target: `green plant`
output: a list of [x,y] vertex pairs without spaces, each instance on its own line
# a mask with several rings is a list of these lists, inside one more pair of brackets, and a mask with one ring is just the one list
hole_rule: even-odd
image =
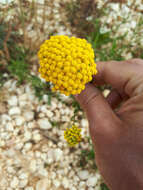
[[89,146],[89,148],[87,149],[83,149],[81,150],[79,163],[81,167],[85,167],[90,161],[90,164],[93,169],[97,169],[97,167],[95,161],[95,154],[92,142],[90,137],[87,137],[88,142]]
[[99,19],[96,19],[92,21],[94,24],[94,28],[95,30],[91,34],[86,36],[87,40],[91,43],[93,48],[94,48],[96,58],[95,56],[95,58],[101,61],[115,60],[119,61],[124,60],[124,56],[123,58],[122,54],[124,51],[128,46],[123,44],[122,42],[126,36],[128,34],[125,34],[121,36],[117,37],[113,37],[112,32],[112,30],[110,30],[107,32],[102,33],[101,30],[101,24]]
[[50,83],[41,81],[41,79],[35,75],[31,74],[30,70],[31,68],[29,62],[29,57],[31,56],[32,52],[29,52],[29,49],[24,49],[26,48],[16,46],[15,49],[15,53],[11,55],[11,59],[10,59],[8,64],[7,67],[8,71],[10,75],[11,76],[16,78],[18,82],[18,84],[23,84],[21,83],[29,82],[34,90],[35,94],[39,99],[40,100],[42,99],[44,94],[46,94],[48,95],[47,102],[49,105],[51,102],[51,97],[54,93],[51,92]]
[[31,84],[31,85],[35,92],[35,95],[40,99],[38,100],[42,100],[44,94],[47,94],[48,95],[47,102],[50,106],[51,102],[51,97],[53,94],[51,91],[50,87],[50,83],[46,82],[47,83],[40,81],[42,80],[38,77],[34,75],[30,75],[28,76],[28,80]]
[[79,103],[76,101],[73,95],[70,96],[72,100],[72,104],[71,105],[74,110],[74,113],[71,119],[71,121],[75,122],[78,121],[77,114],[78,116],[79,111],[83,111],[82,110]]
[[28,68],[28,64],[25,64],[25,61],[23,59],[21,60],[18,59],[16,60],[11,59],[9,64],[8,67],[8,71],[9,71],[11,75],[16,77],[18,81],[18,84],[22,84],[28,76],[28,72],[29,72]]
[[99,190],[109,190],[106,184],[104,183],[103,182],[100,186],[101,189]]

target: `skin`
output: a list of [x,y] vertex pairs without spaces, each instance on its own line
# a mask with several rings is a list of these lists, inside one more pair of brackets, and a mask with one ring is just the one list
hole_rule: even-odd
[[[85,89],[80,95],[76,95],[76,98],[82,107],[86,112],[89,123],[89,128],[91,136],[94,146],[96,157],[96,162],[99,169],[106,183],[111,190],[143,190],[143,60],[139,59],[134,59],[126,61],[118,62],[114,61],[108,62],[98,62],[97,65],[98,74],[94,78],[94,84],[87,84]],[[103,96],[99,90],[95,86],[95,84],[99,85],[104,84],[110,84],[113,88],[113,89],[106,99]],[[116,110],[115,108],[121,103],[120,107]]]

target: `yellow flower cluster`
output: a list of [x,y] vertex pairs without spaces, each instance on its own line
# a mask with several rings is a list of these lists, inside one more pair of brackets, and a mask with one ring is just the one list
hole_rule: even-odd
[[67,128],[65,132],[64,130],[64,137],[68,143],[69,145],[69,146],[73,147],[74,146],[80,142],[82,138],[81,135],[81,129],[74,125],[70,128]]
[[51,36],[50,39],[45,41],[40,47],[38,54],[40,62],[40,66],[39,71],[40,73],[42,78],[43,78],[48,82],[52,82],[53,84],[53,91],[59,91],[63,94],[67,95],[67,96],[71,94],[78,94],[85,88],[85,84],[92,80],[92,75],[95,75],[97,72],[96,68],[96,64],[94,62],[94,52],[90,44],[84,39],[76,38],[77,37],[59,36]]

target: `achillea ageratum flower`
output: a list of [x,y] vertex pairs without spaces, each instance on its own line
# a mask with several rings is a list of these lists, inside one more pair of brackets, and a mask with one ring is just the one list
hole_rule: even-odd
[[82,138],[81,135],[81,129],[74,125],[70,128],[67,128],[64,132],[64,137],[68,143],[69,145],[69,146],[73,147],[74,146],[80,142]]
[[95,75],[97,72],[96,68],[96,64],[94,62],[94,52],[90,44],[84,39],[76,38],[77,37],[59,36],[51,36],[50,39],[45,41],[40,47],[38,54],[40,62],[40,66],[39,71],[41,73],[41,77],[45,79],[48,83],[49,81],[53,83],[53,91],[59,91],[64,94],[67,95],[73,94],[78,94],[85,88],[85,84],[92,80],[92,75]]

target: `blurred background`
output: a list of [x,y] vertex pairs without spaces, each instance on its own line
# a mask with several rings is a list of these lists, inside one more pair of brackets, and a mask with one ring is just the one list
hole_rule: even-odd
[[[96,165],[94,152],[88,129],[88,123],[85,115],[79,105],[72,96],[68,97],[51,91],[51,84],[44,81],[40,76],[38,72],[38,60],[37,53],[41,44],[52,35],[63,35],[74,36],[87,39],[91,43],[95,53],[95,61],[104,61],[115,60],[119,61],[134,58],[143,58],[143,0],[42,0],[0,0],[0,190],[110,190],[104,183]],[[82,141],[76,146],[70,149],[64,138],[64,130],[74,124],[78,125],[82,130]],[[111,87],[107,85],[98,87],[106,98],[110,91]]]

